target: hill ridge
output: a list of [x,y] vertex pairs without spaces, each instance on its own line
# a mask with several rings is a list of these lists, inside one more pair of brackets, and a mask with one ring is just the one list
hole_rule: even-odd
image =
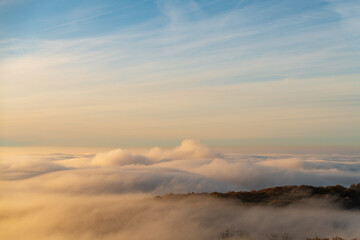
[[245,191],[231,191],[226,193],[214,192],[209,193],[207,192],[197,193],[175,194],[171,193],[155,197],[158,199],[168,199],[172,200],[199,197],[210,197],[228,200],[234,200],[246,205],[253,205],[272,206],[281,207],[311,199],[316,199],[327,200],[336,204],[346,209],[360,209],[360,183],[356,184],[352,184],[349,188],[340,185],[330,186],[293,185],[279,186],[257,190]]

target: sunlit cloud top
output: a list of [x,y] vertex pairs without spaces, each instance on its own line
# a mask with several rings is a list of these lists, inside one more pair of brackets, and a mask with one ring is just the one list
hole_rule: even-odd
[[360,145],[360,1],[313,1],[248,1],[244,0],[210,1],[60,1],[0,0],[0,23],[1,145],[8,145],[137,146],[171,145],[185,138],[194,138],[213,145],[299,145]]

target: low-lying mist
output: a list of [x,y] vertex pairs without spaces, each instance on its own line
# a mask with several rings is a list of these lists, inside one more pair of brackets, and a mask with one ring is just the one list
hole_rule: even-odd
[[228,229],[246,231],[255,239],[266,239],[272,233],[287,233],[294,239],[303,239],[316,236],[329,237],[338,235],[347,238],[360,236],[360,212],[355,210],[345,210],[324,200],[313,200],[280,208],[253,206],[245,206],[237,202],[199,196],[191,198],[173,200],[169,199],[159,199],[154,196],[169,193],[206,192],[216,191],[221,192],[246,190],[293,184],[328,185],[340,184],[346,186],[360,181],[360,163],[358,155],[314,154],[229,154],[225,152],[217,152],[195,141],[185,140],[181,145],[173,149],[153,148],[145,152],[139,153],[118,149],[93,155],[52,154],[42,155],[24,155],[18,154],[2,156],[0,163],[0,239],[24,239],[28,240],[55,239],[186,239],[218,239],[219,233]]
[[229,228],[249,232],[254,239],[265,239],[272,233],[287,233],[295,239],[304,239],[310,236],[325,236],[329,237],[337,235],[349,238],[355,236],[360,236],[358,225],[360,221],[360,213],[356,211],[344,211],[333,206],[318,202],[308,205],[296,205],[282,208],[262,207],[245,207],[238,204],[222,200],[203,198],[180,200],[175,201],[153,199],[143,195],[139,196],[133,195],[80,195],[76,196],[63,194],[39,195],[20,194],[9,198],[1,198],[0,217],[0,239],[17,239],[36,240],[45,239],[49,240],[56,239],[143,239],[192,239],[196,240],[205,239],[217,239],[219,233]]

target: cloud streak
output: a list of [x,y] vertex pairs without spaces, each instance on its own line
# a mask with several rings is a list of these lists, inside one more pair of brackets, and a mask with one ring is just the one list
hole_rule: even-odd
[[[352,130],[359,120],[358,62],[358,19],[356,3],[324,2],[311,1],[314,6],[294,12],[293,2],[271,3],[243,3],[231,10],[227,9],[210,15],[207,5],[190,1],[174,3],[157,1],[157,15],[152,18],[96,36],[89,34],[76,37],[50,38],[37,36],[30,39],[16,37],[2,40],[1,53],[0,72],[2,76],[4,111],[3,136],[10,142],[22,142],[33,141],[41,145],[48,143],[63,145],[70,139],[74,139],[74,143],[89,146],[107,143],[114,145],[116,139],[126,142],[130,139],[173,141],[188,137],[200,139],[258,139],[260,145],[267,139],[272,142],[278,141],[282,144],[307,144],[310,140],[317,144],[351,145],[359,142],[359,136]],[[213,2],[212,7],[219,7],[222,2]],[[47,126],[51,134],[42,130],[41,126]],[[200,122],[204,122],[201,127],[193,124]],[[75,130],[66,126],[77,126]],[[65,127],[61,121],[67,122]]]

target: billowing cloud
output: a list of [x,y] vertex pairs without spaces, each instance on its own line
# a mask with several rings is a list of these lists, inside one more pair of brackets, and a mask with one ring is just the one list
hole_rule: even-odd
[[325,202],[308,202],[279,209],[243,206],[238,203],[221,201],[202,197],[177,200],[164,199],[158,200],[153,196],[167,193],[210,192],[217,191],[224,192],[293,184],[331,185],[338,184],[348,185],[360,181],[360,164],[358,155],[330,154],[245,154],[224,151],[218,152],[194,140],[185,140],[178,146],[171,149],[153,148],[146,151],[132,151],[124,149],[117,149],[96,154],[67,154],[5,155],[0,161],[0,239],[48,240],[67,239],[127,239],[131,240],[156,239],[215,239],[219,233],[227,228],[249,232],[256,239],[264,239],[271,233],[280,233],[287,232],[296,239],[318,236],[330,237],[337,235],[350,238],[360,235],[357,224],[360,220],[359,212],[341,210]]
[[53,192],[73,194],[92,194],[90,195],[103,194],[140,193],[164,194],[171,192],[175,193],[192,192],[200,192],[204,191],[209,192],[218,191],[219,189],[227,191],[232,190],[231,185],[226,183],[208,178],[198,174],[183,171],[175,169],[163,168],[128,167],[122,168],[95,168],[71,170],[44,175],[27,181],[29,188],[49,192]]
[[105,166],[109,166],[120,165],[118,166],[133,164],[149,164],[149,160],[145,157],[140,155],[131,154],[133,153],[120,149],[116,149],[109,152],[101,153],[98,154],[93,158],[92,163],[96,165]]
[[313,185],[330,185],[341,184],[347,186],[353,183],[360,182],[360,163],[358,155],[310,154],[259,154],[255,155],[229,154],[225,151],[219,153],[195,140],[184,140],[180,145],[172,149],[152,148],[146,151],[138,152],[121,149],[117,149],[92,155],[72,155],[58,154],[25,156],[21,155],[6,157],[0,162],[1,176],[2,180],[29,179],[33,184],[59,191],[65,191],[83,193],[98,193],[109,192],[118,193],[131,192],[164,193],[172,191],[177,192],[189,192],[243,190],[256,189],[278,185],[306,184]]
[[142,155],[138,154],[134,154],[128,151],[121,149],[116,149],[109,152],[105,152],[97,154],[92,160],[92,164],[102,166],[121,166],[135,164],[148,165],[163,161],[184,160],[208,159],[218,155],[213,152],[206,146],[194,140],[187,139],[182,141],[180,146],[175,147],[174,149],[168,150],[157,147],[151,148],[146,154]]

